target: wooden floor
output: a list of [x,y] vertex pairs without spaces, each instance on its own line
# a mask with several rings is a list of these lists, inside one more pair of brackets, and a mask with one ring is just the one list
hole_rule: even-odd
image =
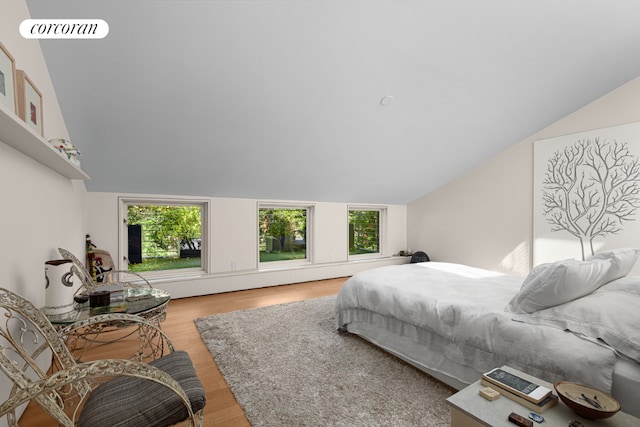
[[[250,425],[243,412],[219,371],[213,359],[202,341],[194,324],[194,319],[207,315],[307,299],[328,295],[336,295],[346,278],[326,280],[243,291],[172,300],[169,304],[167,319],[162,324],[163,329],[171,339],[176,348],[188,351],[194,363],[207,394],[204,422],[204,426],[229,426],[238,427]],[[30,404],[20,420],[20,427],[44,427],[57,425],[36,404]]]

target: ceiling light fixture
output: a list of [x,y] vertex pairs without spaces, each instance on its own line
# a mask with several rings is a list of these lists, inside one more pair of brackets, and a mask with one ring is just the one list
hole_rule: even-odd
[[391,104],[393,102],[394,98],[393,96],[388,95],[381,98],[380,103],[383,106],[387,106]]

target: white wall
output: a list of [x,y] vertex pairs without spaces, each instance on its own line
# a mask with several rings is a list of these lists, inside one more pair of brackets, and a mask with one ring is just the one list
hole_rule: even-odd
[[[230,291],[345,276],[376,266],[407,262],[409,259],[390,256],[407,249],[407,224],[406,205],[387,205],[386,240],[382,249],[384,258],[374,260],[348,261],[348,231],[347,213],[350,204],[340,203],[288,201],[293,203],[313,206],[312,237],[309,250],[313,261],[311,265],[265,270],[258,269],[257,237],[257,215],[259,202],[275,203],[288,203],[286,201],[222,198],[200,199],[209,200],[211,204],[209,238],[211,243],[209,255],[210,272],[196,277],[167,279],[154,282],[154,286],[168,290],[174,298]],[[88,192],[89,231],[93,242],[100,248],[109,251],[115,260],[122,260],[118,235],[119,197],[172,197],[160,196]]]
[[[84,236],[86,232],[86,193],[84,182],[70,180],[35,161],[5,144],[0,143],[0,198],[3,202],[0,211],[0,227],[3,243],[0,247],[0,270],[1,286],[18,291],[37,304],[44,304],[44,261],[58,257],[57,246],[66,246],[79,252],[84,249]],[[69,137],[38,41],[23,39],[18,32],[19,22],[30,17],[25,1],[13,1],[3,5],[0,17],[0,40],[14,57],[17,69],[24,69],[43,94],[44,138]]]
[[423,247],[434,260],[456,262],[513,274],[527,274],[531,266],[532,241],[533,181],[533,142],[537,140],[584,131],[640,121],[640,77],[628,83],[518,143],[494,158],[444,186],[408,205],[408,243],[410,247]]
[[[38,306],[44,305],[44,261],[58,257],[57,246],[66,246],[79,252],[84,249],[84,236],[86,232],[86,191],[83,181],[72,181],[51,170],[5,144],[0,142],[0,226],[2,241],[0,248],[0,286],[19,293],[32,301]],[[42,93],[45,138],[69,137],[66,128],[38,41],[22,39],[18,32],[18,25],[24,19],[30,18],[26,2],[21,0],[3,1],[0,17],[0,40],[16,60],[16,68],[25,70]],[[3,379],[0,383],[0,403],[8,394],[8,383]],[[0,426],[6,426],[5,417],[0,420]]]

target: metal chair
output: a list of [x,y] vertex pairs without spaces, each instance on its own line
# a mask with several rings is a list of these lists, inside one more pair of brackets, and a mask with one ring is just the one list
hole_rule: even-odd
[[[188,354],[183,351],[175,351],[168,337],[152,324],[137,316],[118,314],[108,314],[94,317],[90,321],[99,324],[118,321],[142,324],[150,340],[141,347],[154,350],[141,352],[135,359],[156,358],[148,363],[137,360],[112,359],[77,362],[64,342],[64,334],[58,333],[40,310],[22,296],[0,287],[0,372],[6,376],[0,382],[11,386],[8,398],[0,404],[0,417],[6,416],[9,426],[18,427],[17,410],[32,399],[40,406],[61,426],[110,427],[169,426],[188,419],[191,426],[202,426],[206,395]],[[91,326],[85,322],[84,327]]]
[[[94,280],[90,272],[80,260],[68,250],[62,248],[58,248],[60,255],[65,259],[71,260],[73,264],[73,272],[81,281],[83,286],[87,291],[91,291],[97,286],[110,282],[115,281],[129,287],[152,287],[150,283],[140,274],[126,270],[112,270],[108,272],[108,275],[99,275],[98,277],[103,279],[99,282],[95,281]],[[127,275],[133,276],[135,279],[126,281]],[[112,280],[107,280],[111,276]]]

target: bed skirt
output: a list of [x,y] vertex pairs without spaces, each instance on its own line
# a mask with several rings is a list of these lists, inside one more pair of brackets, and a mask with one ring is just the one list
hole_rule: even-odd
[[[432,332],[414,326],[390,317],[360,309],[351,309],[342,315],[352,319],[346,323],[345,331],[357,335],[453,388],[459,390],[480,379],[481,374],[497,366],[508,365],[552,383],[563,379],[550,377],[544,372],[539,372],[527,366],[520,366],[516,363],[497,358],[493,362],[489,354],[478,355],[487,361],[486,369],[478,370],[466,364],[460,363],[450,356],[455,345],[448,340]],[[620,402],[623,411],[633,416],[640,417],[640,407],[636,404],[640,391],[640,364],[622,359],[617,359],[613,375],[612,395]]]

